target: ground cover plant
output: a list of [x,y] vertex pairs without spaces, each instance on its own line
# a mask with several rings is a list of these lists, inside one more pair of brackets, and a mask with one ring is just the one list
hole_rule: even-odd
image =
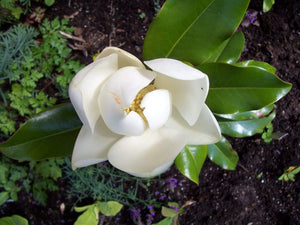
[[[192,201],[184,209],[184,214],[179,216],[178,221],[184,224],[195,223],[220,224],[229,221],[239,224],[255,221],[259,222],[282,223],[288,219],[291,224],[296,224],[297,218],[297,199],[296,195],[298,186],[296,174],[296,182],[287,185],[276,181],[283,172],[291,166],[296,166],[300,156],[297,152],[297,125],[287,126],[288,121],[297,121],[298,110],[287,112],[287,103],[276,105],[277,116],[273,122],[274,132],[280,131],[284,134],[289,133],[288,136],[273,132],[273,137],[282,137],[279,141],[274,139],[269,145],[259,141],[260,137],[248,138],[246,143],[237,139],[230,140],[240,157],[240,162],[237,166],[237,170],[232,172],[223,170],[206,161],[202,170],[198,186],[194,185],[173,168],[161,177],[165,181],[161,183],[163,190],[154,197],[158,200],[162,198],[162,204],[166,207],[168,202],[174,201],[178,202],[178,209],[187,202]],[[122,2],[116,3],[107,6],[103,3],[98,3],[97,7],[102,6],[108,10],[106,16],[117,14],[109,9],[116,9],[121,21],[117,24],[110,21],[86,28],[91,31],[84,34],[83,39],[92,38],[96,26],[104,33],[101,40],[94,40],[91,45],[95,45],[99,48],[104,48],[109,42],[119,46],[125,41],[124,48],[137,55],[141,54],[142,37],[145,33],[142,27],[154,15],[153,4],[149,4],[149,14],[140,3],[128,6],[134,16],[125,19],[120,12]],[[246,60],[250,53],[262,60],[273,63],[278,69],[283,78],[295,84],[293,79],[278,64],[278,58],[283,61],[288,56],[281,52],[277,55],[271,51],[266,43],[259,39],[265,45],[253,47],[246,39],[247,48],[244,54]],[[149,204],[150,209],[139,206],[131,214],[124,207],[120,214],[113,219],[101,217],[101,221],[113,221],[120,224],[132,224],[132,220],[138,223],[154,215],[155,223],[161,219],[159,207],[153,209]],[[79,214],[69,213],[73,201],[61,196],[59,201],[51,204],[57,209],[56,218],[58,224],[68,223],[73,224]],[[249,37],[263,26],[268,26],[264,23],[262,18],[269,18],[267,13],[257,16],[248,27],[241,27]],[[126,32],[118,30],[116,34],[110,31],[121,29],[126,24],[141,26],[141,40],[136,36]],[[238,210],[233,210],[234,218],[226,212],[233,202],[241,202],[245,208],[244,214],[239,214]],[[151,181],[154,183],[145,189],[143,184],[139,184],[141,188],[139,192],[141,196],[147,196],[147,192],[155,194],[155,187],[160,181]],[[75,12],[81,8],[92,12],[91,6],[77,2],[73,2],[69,15]],[[78,22],[77,26],[96,23],[90,18],[82,19],[80,14],[72,19],[72,23]],[[88,58],[82,57],[82,62],[86,64],[96,52],[95,46],[84,45],[90,54]],[[271,202],[272,207],[267,207],[267,203],[271,196],[271,183],[279,190]],[[291,91],[293,106],[297,106],[297,88]],[[269,140],[271,125],[267,126],[264,133],[265,140]],[[56,14],[58,9],[54,4],[53,11],[48,11],[50,16]],[[278,146],[282,145],[289,149],[293,146],[294,150],[284,151]],[[61,214],[61,205],[71,202]],[[281,117],[284,109],[285,114],[280,124],[275,120]],[[22,215],[25,217],[29,214],[34,215],[34,210],[30,210]],[[91,205],[94,200],[86,201],[80,205]],[[288,53],[289,60],[293,62],[296,57]],[[298,23],[292,22],[288,24],[295,29]],[[264,55],[259,49],[266,48],[268,54]],[[261,162],[253,166],[253,158]],[[138,16],[143,12],[145,12],[145,19]],[[204,210],[208,205],[212,206],[210,210]],[[292,64],[283,64],[295,69]],[[261,3],[257,8],[253,7],[257,10],[261,9]],[[32,220],[30,224],[40,224]],[[218,216],[212,216],[217,210]],[[60,181],[65,185],[68,181]],[[289,43],[288,47],[298,42],[294,43]],[[76,55],[81,55],[81,52],[76,52]],[[276,2],[275,9],[280,11],[280,7],[276,8]],[[230,191],[223,191],[228,187]],[[48,210],[44,209],[46,216]],[[264,190],[264,195],[259,193]],[[253,24],[259,22],[259,26]],[[60,190],[66,190],[62,186]],[[129,215],[134,218],[130,220]],[[95,14],[96,19],[99,14]],[[133,29],[132,34],[136,33]],[[60,220],[65,217],[64,221]],[[264,168],[262,164],[266,164]],[[16,203],[8,203],[12,205]]]

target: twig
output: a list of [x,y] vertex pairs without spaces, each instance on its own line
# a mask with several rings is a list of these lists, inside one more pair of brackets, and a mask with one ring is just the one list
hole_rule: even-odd
[[71,35],[66,33],[62,31],[60,31],[58,32],[67,38],[78,41],[85,43],[87,42],[82,38]]

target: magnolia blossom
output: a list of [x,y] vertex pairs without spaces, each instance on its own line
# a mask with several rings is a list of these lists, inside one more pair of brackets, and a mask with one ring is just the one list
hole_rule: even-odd
[[211,144],[219,141],[221,137],[219,126],[214,116],[205,103],[209,88],[209,81],[206,74],[177,60],[167,58],[163,58],[142,62],[127,52],[115,47],[107,47],[97,57],[94,62],[82,69],[73,79],[69,87],[69,93],[71,101],[83,124],[75,143],[72,158],[72,165],[73,169],[98,163],[107,160],[115,167],[132,175],[143,177],[154,176],[163,172],[171,165],[176,157],[186,144],[197,145]]

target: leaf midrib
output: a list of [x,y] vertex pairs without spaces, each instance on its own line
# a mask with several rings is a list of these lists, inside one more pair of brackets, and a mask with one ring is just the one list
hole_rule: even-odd
[[176,41],[169,51],[166,55],[165,57],[168,58],[173,51],[174,49],[183,38],[184,36],[191,28],[196,22],[203,14],[203,13],[207,11],[207,10],[215,0],[214,0],[203,10],[185,30]]

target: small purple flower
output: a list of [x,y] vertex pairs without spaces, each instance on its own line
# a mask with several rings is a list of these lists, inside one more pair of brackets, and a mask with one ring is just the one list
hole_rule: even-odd
[[159,201],[160,199],[161,201],[165,199],[167,196],[166,194],[162,193],[163,194],[159,197]]
[[171,190],[174,191],[174,188],[178,187],[177,186],[178,180],[174,178],[169,178],[171,179],[167,180],[167,184],[168,183]]
[[257,18],[255,13],[249,13],[248,12],[247,17],[249,20],[250,24],[253,24]]
[[135,221],[139,220],[140,216],[140,214],[141,210],[139,209],[129,209],[130,216],[133,221]]

